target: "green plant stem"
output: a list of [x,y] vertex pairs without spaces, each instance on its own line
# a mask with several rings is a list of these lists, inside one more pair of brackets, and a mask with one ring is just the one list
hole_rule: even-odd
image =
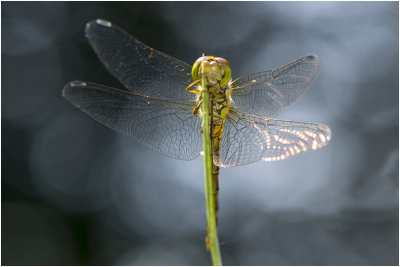
[[203,151],[205,178],[206,213],[207,215],[208,234],[210,245],[210,251],[212,263],[214,266],[218,266],[222,265],[222,261],[220,251],[218,237],[216,221],[216,216],[214,206],[215,199],[214,198],[212,180],[212,165],[211,142],[211,127],[209,119],[210,119],[210,107],[209,94],[208,90],[207,81],[205,76],[202,72],[202,97],[203,141]]

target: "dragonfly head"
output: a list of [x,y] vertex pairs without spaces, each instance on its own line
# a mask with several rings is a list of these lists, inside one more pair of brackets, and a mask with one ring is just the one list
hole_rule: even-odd
[[204,70],[204,73],[207,78],[207,82],[211,84],[211,85],[215,85],[219,84],[220,87],[223,88],[227,85],[231,77],[231,70],[229,62],[224,58],[209,56],[203,56],[196,60],[192,68],[192,77],[194,81],[195,81],[201,78],[201,74]]

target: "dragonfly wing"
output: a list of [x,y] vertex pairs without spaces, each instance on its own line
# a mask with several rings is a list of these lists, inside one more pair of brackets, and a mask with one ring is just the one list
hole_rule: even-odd
[[319,66],[319,61],[317,57],[313,55],[308,55],[279,68],[267,71],[249,74],[240,77],[232,82],[232,93],[231,97],[233,102],[232,104],[236,107],[259,115],[271,117],[280,113],[283,109],[297,100],[309,86],[317,74]]
[[87,23],[85,30],[85,34],[95,52],[109,72],[115,77],[130,91],[144,95],[162,97],[185,99],[193,99],[194,95],[185,91],[186,87],[191,83],[191,66],[174,58],[147,46],[117,26],[110,22],[98,19]]
[[259,116],[238,109],[234,109],[228,114],[223,133],[220,155],[219,158],[214,158],[214,163],[219,166],[224,167],[229,167],[249,164],[260,160],[269,161],[281,160],[286,158],[309,150],[313,150],[325,146],[329,141],[331,137],[330,129],[326,125],[319,124],[289,121],[279,120]]
[[202,149],[202,139],[200,131],[201,127],[201,119],[191,114],[195,102],[188,100],[181,100],[143,96],[126,90],[112,88],[88,82],[74,81],[65,86],[63,90],[63,96],[74,105],[96,120],[108,127],[118,132],[126,135],[149,148],[171,158],[186,160],[190,160],[197,157]]

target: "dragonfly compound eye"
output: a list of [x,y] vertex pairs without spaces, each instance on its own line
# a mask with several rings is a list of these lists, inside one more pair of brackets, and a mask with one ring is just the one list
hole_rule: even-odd
[[218,63],[223,72],[223,77],[220,83],[220,85],[222,88],[226,86],[228,83],[231,77],[231,68],[229,63],[226,59],[218,57],[215,58],[215,59]]
[[201,57],[197,59],[194,64],[192,68],[192,77],[193,81],[195,81],[199,79],[199,75],[201,71],[201,65],[202,61],[206,59],[208,57]]

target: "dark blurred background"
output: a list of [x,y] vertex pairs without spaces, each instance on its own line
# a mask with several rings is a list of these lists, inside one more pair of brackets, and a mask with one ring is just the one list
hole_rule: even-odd
[[95,122],[61,97],[61,88],[71,80],[85,80],[118,87],[122,86],[105,69],[96,57],[83,34],[85,23],[96,18],[104,18],[122,27],[146,44],[191,64],[203,53],[225,57],[230,61],[234,76],[278,67],[308,53],[316,53],[321,59],[320,74],[302,98],[278,117],[285,119],[323,123],[332,127],[332,141],[326,148],[278,162],[261,162],[241,167],[222,169],[220,190],[220,237],[223,260],[226,265],[398,265],[398,176],[399,170],[398,129],[399,125],[398,2],[195,2],[191,3],[103,2],[99,3],[57,2],[2,2],[1,51],[2,200],[1,239],[2,265],[207,265],[211,262],[203,244],[206,225],[202,158],[188,162],[169,159],[149,150]]

